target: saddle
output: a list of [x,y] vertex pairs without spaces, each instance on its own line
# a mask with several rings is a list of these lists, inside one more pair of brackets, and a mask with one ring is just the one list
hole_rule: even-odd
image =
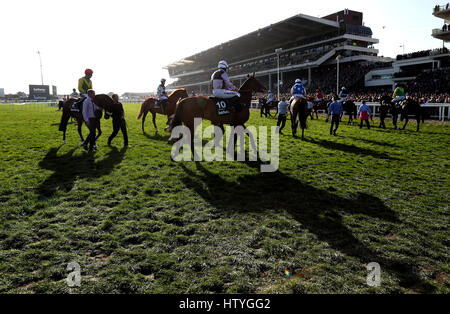
[[81,97],[73,103],[70,110],[72,111],[70,112],[80,112],[82,111],[82,107],[83,103],[86,98],[87,97]]
[[228,115],[232,113],[233,112],[239,112],[243,110],[243,106],[240,102],[240,98],[239,97],[235,97],[226,99],[214,97],[209,97],[216,105],[217,112],[219,116]]
[[168,99],[164,99],[166,100],[156,100],[154,106],[155,110],[156,109],[162,108],[162,105],[166,105],[168,101]]

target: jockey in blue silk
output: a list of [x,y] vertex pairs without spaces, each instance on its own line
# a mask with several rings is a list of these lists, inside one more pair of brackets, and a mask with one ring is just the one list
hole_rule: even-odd
[[345,102],[347,98],[347,95],[348,97],[347,91],[345,87],[342,87],[341,92],[340,91],[339,96],[340,102]]
[[274,100],[274,96],[272,92],[270,90],[268,93],[268,98],[266,104],[271,104]]
[[292,101],[297,98],[301,98],[305,99],[306,97],[306,90],[303,84],[302,83],[301,79],[297,79],[295,82],[295,84],[291,89],[291,94],[292,96],[289,102],[291,105],[292,103]]

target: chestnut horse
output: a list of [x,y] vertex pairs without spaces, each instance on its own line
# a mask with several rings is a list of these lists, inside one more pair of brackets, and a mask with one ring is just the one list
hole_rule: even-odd
[[239,90],[240,96],[240,103],[244,105],[242,110],[240,112],[236,112],[234,118],[234,123],[231,121],[231,117],[229,114],[220,116],[218,115],[217,108],[215,101],[211,98],[203,96],[192,97],[184,99],[177,105],[175,116],[170,125],[169,129],[170,133],[175,127],[184,123],[185,126],[189,128],[192,134],[194,134],[194,118],[200,118],[208,120],[214,125],[222,127],[225,124],[231,124],[233,123],[235,127],[241,126],[245,128],[245,123],[249,120],[250,114],[250,108],[253,92],[263,92],[267,89],[253,76],[250,76],[243,84]]
[[187,92],[184,88],[182,89],[177,89],[172,92],[168,97],[168,101],[165,107],[165,112],[163,113],[161,108],[155,108],[155,104],[157,100],[156,98],[149,98],[144,101],[141,106],[141,110],[137,118],[139,120],[142,116],[142,130],[145,134],[144,126],[146,117],[149,112],[151,112],[156,133],[158,133],[158,129],[156,123],[156,113],[164,115],[168,117],[167,125],[169,125],[171,117],[175,114],[176,104],[177,104],[179,100],[189,97]]
[[[85,142],[82,134],[82,127],[84,120],[82,115],[82,111],[78,112],[72,112],[71,110],[72,104],[78,100],[72,98],[63,103],[63,111],[61,121],[59,127],[59,131],[63,131],[63,140],[66,145],[66,131],[68,122],[70,118],[74,118],[77,122],[78,126],[78,131],[81,141],[81,142]],[[108,95],[100,94],[95,96],[94,103],[102,109],[97,111],[96,110],[95,114],[98,119],[102,119],[102,110],[104,109],[108,110],[114,103],[112,99]],[[97,139],[100,137],[101,133],[100,125],[99,123],[98,129],[99,133]]]
[[307,118],[309,114],[308,109],[308,104],[306,99],[301,98],[297,98],[295,99],[294,99],[290,107],[291,119],[292,131],[293,137],[296,137],[297,129],[299,123],[302,130],[302,140],[304,140],[304,130],[306,129],[307,125]]

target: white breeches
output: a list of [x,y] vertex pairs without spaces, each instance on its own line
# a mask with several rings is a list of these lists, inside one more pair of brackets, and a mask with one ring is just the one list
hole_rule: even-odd
[[238,92],[222,89],[214,89],[213,92],[214,97],[225,99],[227,99],[235,97],[240,97],[240,95]]

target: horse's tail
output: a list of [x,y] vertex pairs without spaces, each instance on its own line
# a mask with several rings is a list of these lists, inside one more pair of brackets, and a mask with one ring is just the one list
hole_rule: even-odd
[[141,109],[139,115],[137,116],[137,120],[140,120],[144,113],[145,109],[145,103],[147,102],[143,102],[141,106]]
[[300,126],[302,129],[306,129],[307,127],[308,108],[308,104],[306,100],[301,101],[301,105],[298,111],[298,115]]
[[68,122],[70,118],[70,113],[63,107],[62,115],[59,127],[59,131],[64,132],[66,130],[68,123]]
[[176,106],[176,108],[175,115],[170,124],[170,129],[172,130],[176,127],[181,125],[182,123],[182,118],[183,110],[184,100],[179,100]]

